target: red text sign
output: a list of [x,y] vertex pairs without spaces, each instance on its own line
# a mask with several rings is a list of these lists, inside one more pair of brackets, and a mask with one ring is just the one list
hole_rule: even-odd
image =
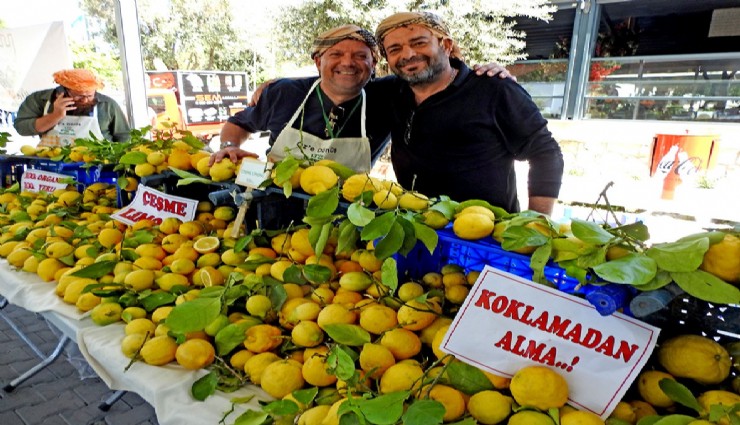
[[72,178],[70,176],[37,169],[27,169],[23,174],[21,180],[21,190],[31,192],[44,192],[51,193],[58,189],[63,189],[67,187],[68,183],[61,183],[61,181]]
[[659,329],[619,313],[603,317],[585,300],[487,266],[482,273],[453,322],[440,347],[445,352],[453,355],[460,360],[495,374],[510,377],[524,366],[539,365],[552,368],[565,378],[569,387],[569,402],[580,409],[591,411],[605,420],[620,400],[647,361],[655,345]]
[[190,221],[194,219],[196,215],[198,201],[167,194],[161,192],[143,185],[139,185],[136,195],[131,203],[110,216],[115,219],[126,224],[131,225],[139,221],[147,219],[152,221],[156,224],[160,224],[165,218],[174,217],[179,219],[184,222]]

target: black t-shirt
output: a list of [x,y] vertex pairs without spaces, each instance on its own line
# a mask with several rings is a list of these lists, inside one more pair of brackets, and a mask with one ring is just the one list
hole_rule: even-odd
[[461,71],[448,88],[428,98],[417,107],[412,92],[406,83],[398,79],[394,83],[392,146],[391,154],[394,170],[399,183],[406,189],[412,188],[428,196],[448,195],[454,200],[483,199],[510,212],[519,212],[514,160],[528,160],[530,165],[529,196],[558,197],[563,170],[563,160],[559,146],[546,128],[547,123],[526,91],[513,80],[478,76],[458,60],[451,63]]
[[[270,130],[270,146],[274,144],[275,140],[303,101],[317,77],[299,79],[279,79],[265,88],[256,106],[247,108],[230,117],[228,121],[252,133],[265,130]],[[390,132],[390,112],[387,99],[380,91],[389,88],[388,82],[383,83],[372,81],[365,87],[367,104],[366,119],[366,131],[371,147],[371,158],[373,163],[381,153],[389,140]],[[319,100],[314,89],[306,101],[304,113],[299,115],[292,127],[296,129],[302,129],[306,132],[324,139],[329,139],[325,132],[326,125]],[[360,96],[338,105],[345,112],[336,120],[335,130],[342,129],[338,137],[361,137],[361,105],[355,109]],[[334,105],[328,97],[322,93],[324,110],[328,116]]]

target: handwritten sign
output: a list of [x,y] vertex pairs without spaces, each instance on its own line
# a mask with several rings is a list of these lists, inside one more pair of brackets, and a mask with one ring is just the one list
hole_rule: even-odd
[[22,190],[32,192],[45,192],[50,193],[58,189],[63,189],[67,187],[69,183],[62,183],[63,180],[72,178],[70,176],[37,169],[28,169],[22,174],[21,181]]
[[271,169],[273,164],[265,162],[252,158],[243,158],[237,174],[235,182],[240,185],[245,186],[251,189],[255,189],[259,187],[263,181],[269,178]]
[[644,366],[654,348],[660,330],[621,313],[603,317],[585,300],[502,271],[486,266],[454,320],[440,347],[442,351],[453,355],[460,360],[495,374],[512,377],[517,370],[529,365],[547,366],[559,372],[568,382],[570,393],[569,402],[580,409],[590,411],[606,419]]
[[191,221],[195,218],[198,201],[172,195],[164,193],[143,185],[139,185],[135,196],[132,202],[115,213],[110,215],[116,220],[131,225],[139,221],[147,219],[151,220],[156,224],[160,224],[165,218],[174,217],[179,219],[184,222]]

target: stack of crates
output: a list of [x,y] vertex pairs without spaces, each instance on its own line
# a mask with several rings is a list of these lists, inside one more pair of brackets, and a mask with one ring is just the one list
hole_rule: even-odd
[[[117,185],[118,173],[113,170],[114,165],[94,165],[90,166],[83,162],[69,162],[55,161],[47,158],[29,157],[25,157],[27,160],[27,168],[36,169],[71,176],[77,183],[77,188],[81,193],[86,187],[99,182]],[[125,201],[119,189],[118,198],[118,207],[123,206]]]
[[0,155],[0,181],[3,189],[20,182],[22,176],[32,159],[30,157],[22,156]]

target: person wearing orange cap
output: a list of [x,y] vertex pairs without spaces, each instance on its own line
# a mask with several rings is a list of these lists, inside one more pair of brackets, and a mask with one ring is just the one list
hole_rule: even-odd
[[39,146],[57,147],[72,144],[77,138],[90,138],[91,133],[95,138],[117,142],[128,140],[130,129],[123,111],[113,99],[98,92],[105,84],[91,71],[84,69],[69,69],[59,71],[53,74],[54,82],[59,85],[55,88],[38,91],[31,94],[20,105],[14,125],[17,132],[24,136],[41,136]]

